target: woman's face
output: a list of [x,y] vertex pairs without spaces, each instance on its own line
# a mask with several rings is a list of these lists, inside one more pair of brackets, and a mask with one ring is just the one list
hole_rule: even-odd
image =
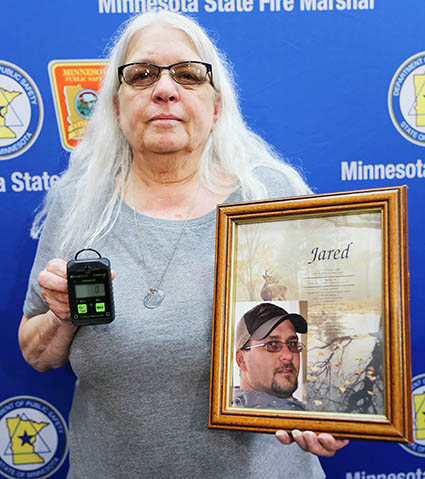
[[[166,154],[182,152],[199,159],[209,134],[214,128],[217,121],[219,106],[219,100],[215,98],[214,90],[209,81],[196,85],[179,85],[169,76],[169,71],[163,70],[158,81],[151,86],[134,88],[122,82],[117,95],[116,108],[120,128],[131,147],[135,157],[151,153]],[[166,66],[182,61],[201,60],[189,37],[182,31],[169,26],[159,25],[152,25],[135,34],[129,43],[124,63],[145,62]]]

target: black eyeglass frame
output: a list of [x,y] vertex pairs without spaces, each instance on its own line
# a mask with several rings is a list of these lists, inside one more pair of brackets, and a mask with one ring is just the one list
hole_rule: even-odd
[[[214,87],[212,71],[212,65],[208,63],[200,61],[182,61],[166,66],[160,66],[152,63],[144,62],[134,62],[122,65],[118,67],[118,77],[120,84],[123,82],[130,86],[134,88],[142,88],[147,87],[152,85],[159,80],[162,70],[167,70],[170,72],[170,76],[177,84],[184,85],[194,85],[201,84],[206,81],[209,75],[210,84]],[[144,85],[132,85],[126,82],[124,76],[123,72],[125,68],[134,65],[143,65],[147,66],[154,67],[159,70],[155,78],[151,83]],[[202,81],[193,83],[187,82],[189,83],[178,81],[176,80],[172,72],[172,68],[179,65],[188,63],[193,64],[201,64],[205,66],[207,70],[205,77]]]
[[[302,343],[298,341],[293,341],[293,340],[285,342],[274,340],[272,340],[265,343],[260,344],[256,345],[248,345],[243,347],[242,349],[244,350],[248,350],[260,347],[265,347],[267,352],[273,353],[277,353],[282,351],[283,350],[283,345],[286,345],[288,349],[291,353],[296,354],[302,352],[305,347],[306,346]],[[271,343],[277,343],[281,345],[282,345],[282,347],[277,351],[269,351],[266,346],[270,344]],[[296,350],[292,350],[289,344],[295,344],[294,349]]]

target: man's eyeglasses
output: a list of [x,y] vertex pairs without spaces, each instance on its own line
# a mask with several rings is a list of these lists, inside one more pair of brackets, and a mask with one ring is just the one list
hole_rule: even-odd
[[302,351],[305,346],[301,342],[295,341],[289,341],[285,342],[277,341],[270,341],[265,343],[256,345],[248,345],[241,349],[247,350],[252,349],[260,347],[264,347],[269,352],[276,353],[282,351],[285,345],[286,345],[290,352],[294,353],[298,353]]
[[212,65],[208,63],[197,61],[185,61],[166,66],[160,66],[149,63],[130,63],[118,67],[118,75],[120,83],[123,81],[127,84],[133,87],[146,87],[155,83],[159,78],[162,70],[168,70],[172,79],[177,83],[183,85],[193,85],[200,84],[208,79],[213,86],[212,75]]

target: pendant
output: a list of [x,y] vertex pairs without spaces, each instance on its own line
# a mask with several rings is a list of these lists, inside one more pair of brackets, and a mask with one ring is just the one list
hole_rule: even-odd
[[158,307],[161,303],[165,295],[164,291],[154,288],[150,288],[148,292],[145,296],[143,302],[145,307],[149,309],[154,309]]

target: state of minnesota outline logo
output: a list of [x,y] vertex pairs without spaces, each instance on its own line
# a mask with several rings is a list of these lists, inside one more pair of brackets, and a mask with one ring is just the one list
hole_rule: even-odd
[[66,424],[61,414],[49,403],[36,397],[26,396],[12,397],[0,404],[0,473],[7,478],[22,478],[26,479],[33,478],[43,479],[49,477],[57,471],[65,459],[68,452],[68,433]]
[[72,151],[83,136],[88,122],[93,112],[97,100],[97,96],[104,74],[105,68],[107,64],[107,60],[52,60],[49,64],[49,74],[61,142],[64,149]]
[[23,69],[12,63],[0,59],[0,160],[10,159],[20,155],[30,148],[37,138],[40,132],[43,121],[43,105],[40,93],[34,81]]
[[413,427],[414,443],[410,444],[400,444],[400,446],[409,452],[418,456],[425,457],[425,374],[416,376],[412,379]]
[[407,59],[398,69],[391,82],[388,95],[388,105],[389,111],[393,124],[401,135],[408,140],[420,146],[425,146],[425,52],[420,52]]

